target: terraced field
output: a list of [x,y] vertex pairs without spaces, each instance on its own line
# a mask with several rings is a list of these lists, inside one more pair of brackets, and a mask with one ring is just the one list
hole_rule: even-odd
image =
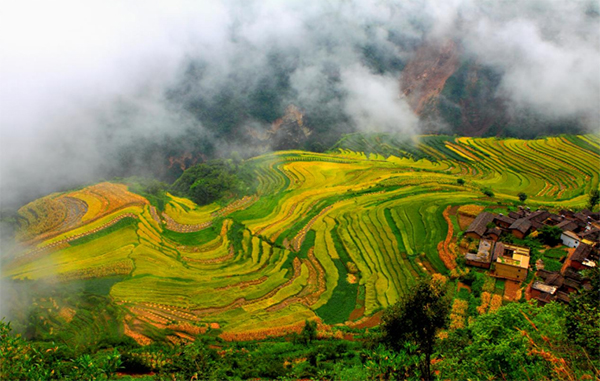
[[[363,325],[385,307],[395,302],[417,278],[427,273],[447,273],[455,256],[449,243],[456,230],[449,226],[448,207],[471,204],[483,205],[517,201],[519,191],[529,195],[529,206],[582,207],[591,188],[599,186],[600,137],[592,135],[549,138],[531,141],[424,136],[413,145],[375,136],[366,143],[362,138],[349,136],[341,147],[327,154],[287,151],[253,158],[260,184],[257,195],[233,201],[223,208],[216,204],[199,207],[189,200],[169,195],[170,201],[161,212],[142,197],[129,192],[124,185],[103,183],[74,192],[47,196],[19,209],[21,229],[17,236],[24,249],[2,268],[2,276],[19,279],[51,279],[56,282],[104,278],[117,279],[110,289],[110,297],[123,309],[123,332],[143,344],[151,342],[151,333],[162,329],[171,341],[188,340],[210,329],[218,329],[226,340],[248,339],[300,331],[306,319],[317,319],[325,332],[330,324]],[[485,187],[495,192],[493,200],[481,192]],[[464,185],[457,185],[458,178],[466,180]]]

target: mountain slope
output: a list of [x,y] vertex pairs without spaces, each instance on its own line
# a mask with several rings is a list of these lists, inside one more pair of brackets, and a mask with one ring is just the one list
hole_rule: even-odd
[[[60,285],[106,279],[106,291],[119,312],[117,323],[125,334],[143,344],[163,338],[174,341],[189,340],[211,328],[227,340],[239,340],[300,331],[306,319],[317,319],[323,331],[328,325],[350,321],[349,325],[377,324],[377,311],[397,301],[415,280],[426,273],[445,273],[454,266],[452,253],[438,251],[439,243],[447,239],[448,225],[442,213],[450,206],[476,203],[482,205],[516,201],[519,191],[529,194],[528,204],[561,207],[583,205],[590,189],[599,185],[600,139],[594,135],[557,137],[530,141],[423,136],[411,152],[390,137],[349,135],[335,153],[321,154],[298,151],[286,151],[252,158],[260,185],[256,195],[239,199],[225,206],[215,204],[199,207],[189,200],[168,194],[164,210],[117,184],[103,183],[77,191],[51,195],[20,208],[19,249],[12,253],[13,259],[2,265],[2,278],[44,280]],[[65,319],[48,319],[48,333],[71,329]],[[56,313],[74,307],[66,300],[56,302]],[[491,188],[497,196],[493,200],[481,193],[483,188]],[[464,178],[466,185],[457,185],[457,178]]]

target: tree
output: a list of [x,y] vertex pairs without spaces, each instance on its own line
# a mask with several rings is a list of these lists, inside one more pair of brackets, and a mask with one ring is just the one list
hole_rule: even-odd
[[598,189],[592,189],[589,195],[588,208],[589,210],[593,210],[593,209],[600,201],[600,190]]
[[316,321],[312,321],[306,320],[305,325],[301,333],[299,338],[300,342],[305,343],[303,344],[308,344],[317,338],[317,325]]
[[482,190],[483,194],[489,197],[494,197],[495,193],[494,195],[493,191],[487,188]]
[[465,184],[465,180],[461,178],[459,178],[458,180],[457,178],[457,182],[459,185],[463,185]]
[[539,234],[538,236],[542,243],[550,246],[554,246],[561,242],[562,230],[556,226],[552,226],[544,225],[539,230]]
[[600,351],[600,307],[598,303],[600,299],[600,270],[596,267],[589,270],[587,274],[591,281],[591,286],[589,290],[583,289],[579,290],[577,294],[571,294],[571,298],[567,308],[567,317],[566,321],[567,331],[569,338],[586,349],[591,354],[598,354]]
[[420,357],[420,366],[422,378],[431,379],[430,365],[437,332],[447,325],[451,302],[448,296],[444,277],[439,276],[435,278],[422,279],[413,287],[409,293],[398,302],[386,310],[382,319],[382,342],[396,352],[405,351],[407,343],[413,344],[416,352]]
[[522,203],[526,201],[527,197],[528,197],[526,193],[521,192],[517,194],[519,199]]

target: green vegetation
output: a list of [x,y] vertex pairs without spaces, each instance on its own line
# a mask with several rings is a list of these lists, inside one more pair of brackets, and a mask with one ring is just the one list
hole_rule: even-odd
[[522,203],[526,201],[527,197],[528,197],[526,193],[521,192],[517,194],[519,199]]
[[590,192],[589,197],[588,204],[587,206],[589,210],[593,210],[596,205],[600,202],[600,190],[598,189],[592,189]]
[[542,243],[551,246],[555,246],[562,241],[561,240],[562,230],[556,226],[552,226],[544,225],[539,230],[539,234],[538,236]]
[[214,160],[193,166],[186,170],[173,185],[172,189],[179,194],[187,196],[192,200],[199,205],[206,205],[218,200],[226,196],[233,197],[240,197],[254,193],[257,186],[252,166],[248,164],[230,159],[228,160]]
[[[450,300],[447,294],[445,280],[433,279],[421,280],[412,288],[411,292],[396,304],[387,309],[382,320],[382,342],[396,351],[406,350],[409,354],[414,351],[414,355],[421,359],[419,363],[420,375],[425,379],[431,379],[431,360],[438,331],[447,326],[450,309]],[[407,343],[413,346],[413,351],[407,349]]]
[[[547,138],[529,141],[490,138],[484,139],[444,136],[424,136],[414,142],[383,134],[366,137],[357,133],[344,138],[335,150],[326,154],[297,151],[276,152],[246,160],[221,160],[194,166],[170,187],[144,180],[129,181],[130,186],[106,182],[75,191],[49,195],[19,209],[18,249],[11,258],[3,258],[2,278],[17,280],[45,280],[63,287],[81,281],[88,293],[112,300],[104,313],[83,303],[73,303],[64,294],[54,297],[55,306],[38,300],[34,309],[44,310],[43,340],[81,340],[65,323],[67,318],[77,323],[77,331],[90,335],[106,330],[111,338],[123,335],[141,345],[166,342],[187,342],[197,337],[214,336],[226,341],[244,341],[302,333],[307,321],[316,321],[319,332],[332,325],[345,324],[346,329],[378,324],[380,312],[403,299],[420,278],[438,273],[452,277],[458,250],[455,240],[461,220],[452,212],[462,206],[505,212],[518,203],[519,193],[525,193],[532,208],[583,208],[592,189],[598,188],[599,140],[595,135]],[[451,288],[469,318],[491,309],[485,299],[501,295],[504,285],[474,271],[458,276],[471,290]],[[553,269],[560,263],[552,250],[545,253],[539,240],[528,237],[521,242],[532,248],[532,264],[541,257]],[[493,189],[494,200],[481,193],[484,189]],[[397,351],[394,358],[415,354],[410,349],[401,356]],[[496,297],[494,309],[503,302]],[[350,147],[366,147],[362,152]]]
[[187,344],[159,343],[141,347],[134,342],[107,342],[74,350],[64,343],[40,340],[31,341],[12,334],[10,324],[0,321],[0,378],[5,379],[94,379],[98,380],[129,379],[129,375],[141,380],[162,379],[365,379],[516,379],[556,380],[593,379],[599,376],[600,359],[596,356],[600,343],[597,339],[600,331],[597,303],[600,290],[598,268],[591,273],[592,289],[579,294],[567,305],[550,303],[542,307],[527,303],[511,303],[488,313],[470,315],[469,323],[461,328],[440,329],[446,325],[450,308],[442,278],[420,281],[402,301],[386,310],[383,325],[367,334],[365,330],[334,327],[336,333],[353,335],[354,340],[323,338],[316,322],[305,320],[302,331],[285,337],[254,341],[225,342],[210,332]]

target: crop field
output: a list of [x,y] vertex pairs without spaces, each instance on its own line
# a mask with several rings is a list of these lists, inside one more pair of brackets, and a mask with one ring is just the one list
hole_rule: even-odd
[[[464,215],[488,205],[517,203],[519,191],[528,194],[527,206],[536,207],[583,207],[590,189],[599,186],[600,138],[594,135],[554,137],[528,141],[509,139],[424,136],[410,142],[375,136],[371,138],[349,135],[330,153],[283,151],[253,158],[259,184],[257,194],[230,201],[228,205],[213,204],[199,207],[190,200],[166,194],[170,200],[161,212],[142,197],[128,191],[125,185],[103,183],[69,193],[48,195],[19,209],[20,229],[17,234],[21,250],[11,254],[12,261],[2,266],[2,277],[17,279],[46,279],[56,282],[88,281],[105,278],[115,279],[108,294],[120,310],[121,331],[143,344],[150,343],[160,330],[169,341],[187,340],[211,330],[227,340],[241,340],[300,331],[306,319],[317,320],[322,331],[335,324],[350,324],[362,321],[397,301],[420,276],[436,273],[449,274],[457,254],[453,241],[459,221],[448,213],[451,207],[460,207]],[[454,306],[457,327],[462,324],[463,305]],[[483,189],[493,190],[494,197],[484,196]]]

